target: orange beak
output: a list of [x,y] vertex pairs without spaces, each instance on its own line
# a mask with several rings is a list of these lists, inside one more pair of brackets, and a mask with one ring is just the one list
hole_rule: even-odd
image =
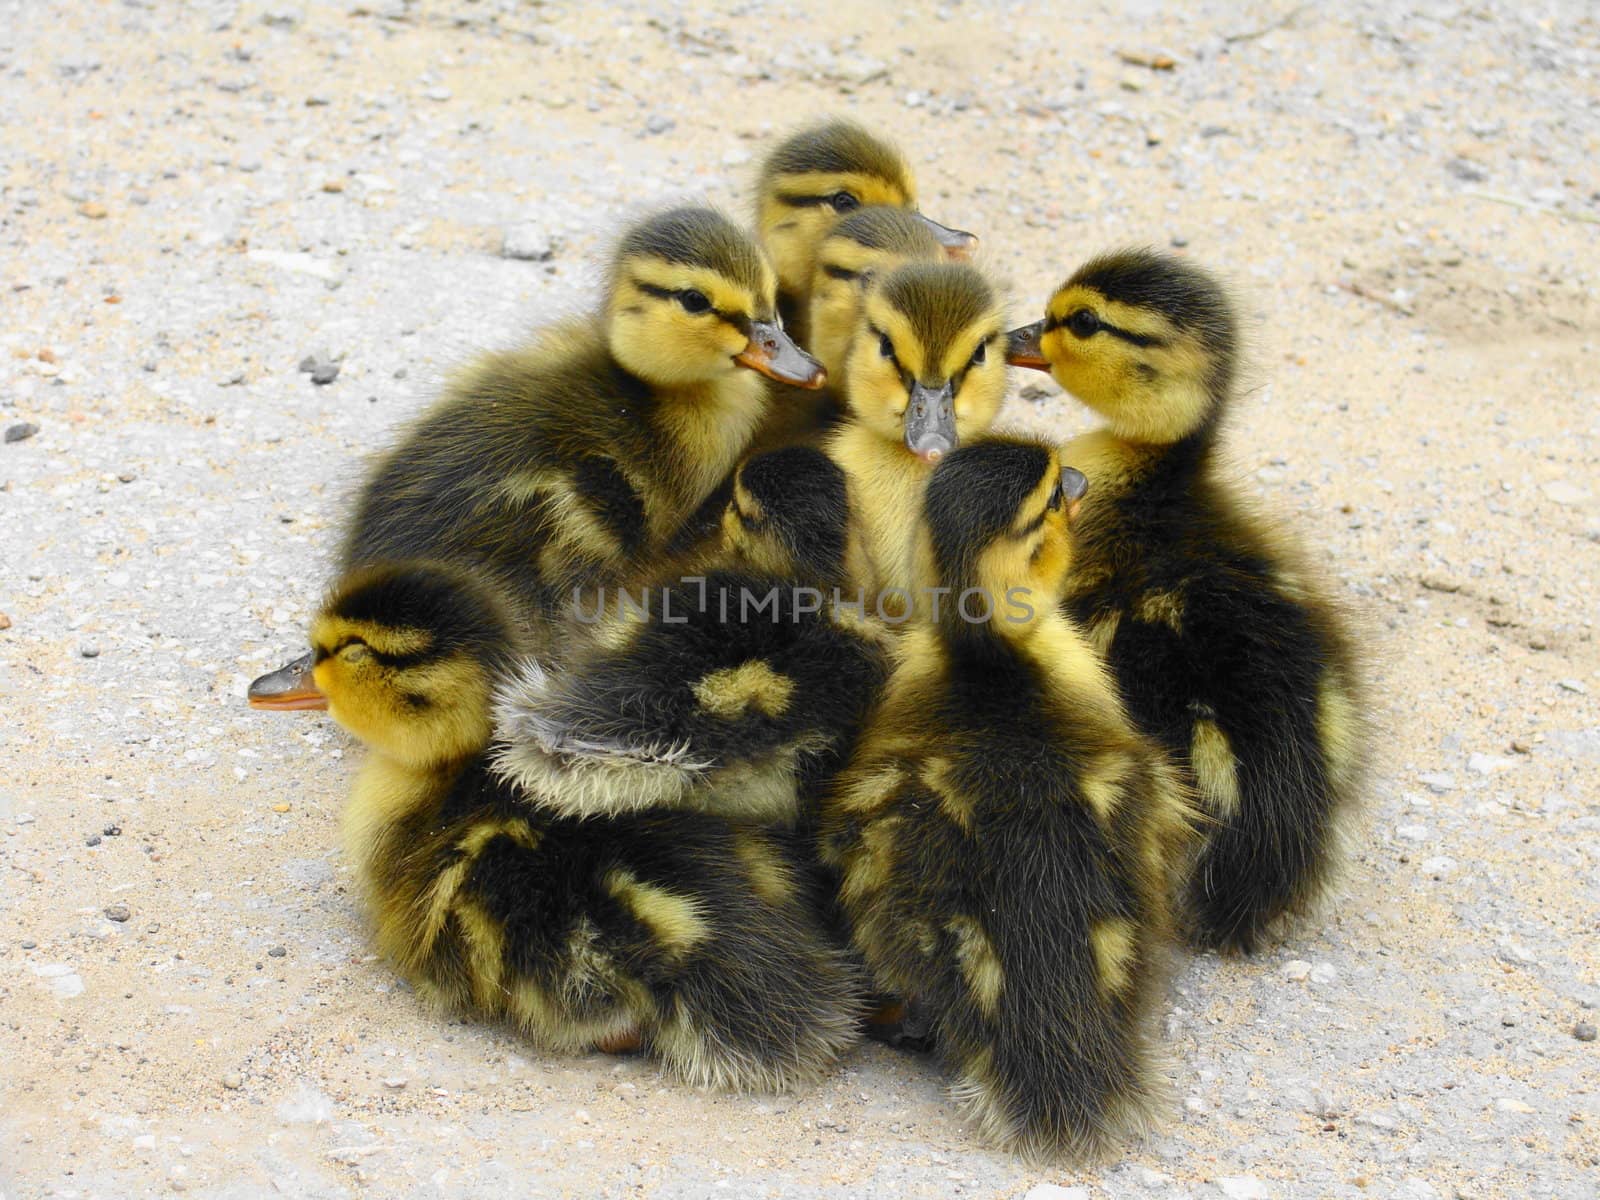
[[248,688],[248,701],[251,708],[269,711],[326,711],[328,707],[327,697],[318,688],[313,675],[314,655],[309,652],[284,666],[253,681]]
[[1041,344],[1044,323],[1042,320],[1013,330],[1008,333],[1006,359],[1010,365],[1047,371],[1051,368],[1042,353]]

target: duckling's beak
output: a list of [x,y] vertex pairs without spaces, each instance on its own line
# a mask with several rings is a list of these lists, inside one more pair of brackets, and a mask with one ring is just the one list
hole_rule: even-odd
[[314,656],[310,651],[281,668],[258,678],[251,683],[247,693],[250,707],[267,711],[328,710],[327,697],[319,690],[313,676]]
[[974,234],[943,225],[919,213],[917,215],[927,226],[944,249],[947,257],[952,260],[965,261],[969,259],[979,240]]
[[954,390],[951,382],[947,380],[939,388],[931,388],[919,382],[913,382],[905,420],[905,444],[915,454],[929,464],[936,463],[959,445],[953,405]]
[[1074,524],[1081,508],[1083,498],[1088,490],[1088,480],[1083,473],[1073,468],[1063,466],[1061,470],[1060,483],[1066,503],[1065,512],[1069,528]]
[[821,363],[803,350],[774,322],[755,321],[752,326],[748,344],[734,359],[736,363],[753,369],[779,382],[811,390],[821,388],[826,380],[826,372]]
[[1007,335],[1007,346],[1006,361],[1011,365],[1049,371],[1049,364],[1042,354],[1041,343],[1044,321],[1039,321],[1012,330]]

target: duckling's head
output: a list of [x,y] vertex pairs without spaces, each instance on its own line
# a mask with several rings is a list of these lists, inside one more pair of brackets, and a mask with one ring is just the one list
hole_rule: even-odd
[[947,255],[939,239],[919,215],[903,209],[878,205],[860,209],[841,219],[820,245],[811,282],[807,326],[810,350],[823,364],[837,388],[842,382],[846,355],[860,319],[865,290],[872,279],[910,261],[939,261]]
[[1238,332],[1233,308],[1220,283],[1204,271],[1173,256],[1142,248],[1108,254],[1087,262],[1051,297],[1044,320],[1011,332],[1007,359],[1014,364],[1048,370],[1060,385],[1108,419],[1114,434],[1138,442],[1171,443],[1213,426],[1231,392],[1237,364]]
[[[1029,439],[991,439],[965,446],[948,455],[932,473],[924,497],[922,529],[917,540],[915,572],[919,589],[948,588],[950,600],[940,610],[940,622],[947,627],[985,625],[1004,634],[1027,629],[1037,617],[1056,608],[1070,563],[1070,525],[1088,485],[1082,473],[1061,463],[1054,446]],[[986,622],[977,619],[985,610],[992,615]]]
[[734,492],[723,518],[723,544],[756,570],[806,582],[836,583],[844,581],[849,522],[849,503],[845,473],[824,452],[810,446],[793,446],[758,455],[743,463],[736,474]]
[[468,574],[433,563],[388,563],[351,572],[336,585],[311,625],[311,654],[251,685],[251,706],[266,709],[322,708],[376,752],[417,768],[445,766],[483,749],[491,734],[490,702],[494,677],[508,664],[512,644],[511,621],[493,594]]
[[991,284],[974,267],[953,263],[909,263],[875,279],[867,291],[860,320],[847,358],[848,404],[861,424],[932,464],[991,425],[1003,403],[1006,384],[1004,310]]
[[[818,248],[839,220],[862,207],[875,205],[917,210],[915,186],[909,165],[897,149],[852,121],[830,120],[800,129],[777,146],[763,162],[758,183],[758,224],[761,240],[777,268],[781,290],[801,296],[812,281]],[[977,242],[973,235],[918,217],[951,256],[965,256]]]
[[677,208],[648,217],[624,233],[611,266],[605,309],[610,352],[625,369],[651,385],[668,388],[714,384],[747,367],[784,383],[805,388],[819,388],[826,378],[820,366],[783,332],[776,308],[776,276],[760,249],[746,233],[716,211],[700,208]]

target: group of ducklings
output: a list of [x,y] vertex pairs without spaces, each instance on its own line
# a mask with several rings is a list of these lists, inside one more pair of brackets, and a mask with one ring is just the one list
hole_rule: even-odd
[[[710,209],[678,208],[641,219],[617,243],[598,313],[471,364],[372,470],[351,516],[336,582],[311,627],[311,654],[251,685],[259,709],[323,708],[370,748],[342,821],[382,951],[425,997],[513,1023],[553,1050],[647,1051],[683,1080],[742,1089],[787,1088],[821,1076],[869,1028],[885,1039],[933,1045],[956,1080],[953,1093],[995,1142],[1035,1155],[1096,1155],[1152,1115],[1151,1025],[1172,943],[1248,953],[1325,885],[1342,819],[1356,802],[1364,745],[1355,659],[1334,606],[1318,594],[1290,544],[1228,488],[1217,465],[1218,430],[1236,387],[1238,324],[1223,288],[1189,262],[1144,250],[1095,257],[1052,295],[1039,322],[1010,331],[996,287],[966,258],[975,238],[922,216],[908,163],[877,135],[835,120],[795,132],[761,168],[755,237]],[[1010,365],[1043,368],[1106,423],[1065,446],[993,433]],[[871,601],[889,593],[906,601],[893,615]]]

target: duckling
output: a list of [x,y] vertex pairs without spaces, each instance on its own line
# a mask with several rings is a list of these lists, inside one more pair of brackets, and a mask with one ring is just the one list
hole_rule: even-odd
[[860,322],[866,289],[873,279],[911,261],[936,262],[948,257],[946,249],[919,214],[886,206],[869,206],[852,213],[839,221],[818,248],[807,308],[808,351],[822,363],[831,382],[828,390],[839,395],[844,389],[846,357]]
[[341,559],[345,569],[380,561],[420,557],[464,563],[488,570],[517,605],[520,620],[539,631],[564,611],[576,589],[611,583],[654,559],[742,456],[768,407],[764,376],[802,388],[821,387],[824,372],[781,331],[776,310],[776,276],[756,244],[726,218],[708,209],[678,208],[645,218],[624,234],[613,258],[600,316],[550,329],[530,347],[483,357],[454,382],[442,402],[418,421],[402,443],[380,460],[361,493]]
[[936,463],[959,444],[989,429],[1004,401],[1006,379],[1003,307],[992,286],[975,268],[962,264],[913,262],[874,278],[865,295],[862,314],[846,358],[845,379],[849,418],[826,438],[823,449],[844,469],[849,481],[851,506],[861,527],[866,569],[856,580],[888,615],[901,602],[885,593],[909,589],[905,551],[907,526],[919,513],[923,488]]
[[[808,343],[805,322],[811,288],[816,276],[818,250],[840,219],[865,206],[889,206],[917,213],[916,189],[911,169],[898,149],[853,121],[833,119],[802,127],[774,148],[761,165],[757,190],[757,223],[760,240],[778,274],[780,308],[786,325],[802,343]],[[951,256],[965,257],[977,243],[975,235],[948,227],[918,214],[918,218]]]
[[919,594],[932,597],[896,648],[894,671],[850,764],[823,800],[823,858],[843,873],[839,898],[877,986],[910,999],[956,1078],[954,1095],[992,1140],[1033,1157],[1096,1155],[1149,1118],[1154,1084],[1146,1025],[1161,992],[1171,868],[1183,855],[1191,814],[1177,777],[1157,748],[1128,721],[1104,664],[1057,604],[1070,559],[1068,523],[1085,481],[1045,443],[996,439],[956,449],[932,472],[912,544]]
[[804,825],[816,787],[841,767],[886,671],[885,632],[853,607],[836,607],[859,551],[853,542],[844,473],[818,449],[796,446],[755,457],[741,466],[722,525],[722,545],[689,574],[661,580],[594,618],[600,624],[590,647],[558,674],[532,663],[504,691],[497,719],[504,743],[496,764],[503,775],[556,812],[575,818],[654,808],[691,808],[734,818]]
[[808,301],[806,325],[810,332],[808,351],[821,362],[831,384],[815,393],[793,388],[775,387],[772,413],[755,439],[752,454],[793,444],[818,442],[844,416],[846,390],[843,385],[847,352],[861,318],[866,288],[875,277],[910,261],[942,261],[948,253],[920,215],[893,207],[871,206],[857,210],[839,221],[819,247]]
[[820,1077],[855,1039],[862,1006],[859,971],[845,948],[823,930],[811,906],[815,887],[791,834],[681,811],[581,822],[556,817],[489,770],[493,681],[506,672],[516,621],[491,584],[454,566],[395,562],[357,570],[338,584],[312,625],[313,665],[297,689],[285,689],[264,707],[321,706],[370,748],[342,818],[346,852],[356,867],[380,949],[423,996],[446,1010],[507,1019],[551,1052],[643,1049],[688,1083],[761,1090],[791,1088]]
[[1044,320],[1011,333],[1009,358],[1018,365],[1041,367],[1108,422],[1105,427],[1071,443],[1064,456],[1085,472],[1093,484],[1076,532],[1078,568],[1067,590],[1066,604],[1107,655],[1133,717],[1186,766],[1211,824],[1185,892],[1190,937],[1198,946],[1250,953],[1285,916],[1304,911],[1326,886],[1342,825],[1356,805],[1366,748],[1358,664],[1339,612],[1315,587],[1283,533],[1254,513],[1226,483],[1218,459],[1219,427],[1233,398],[1239,353],[1237,319],[1223,287],[1199,268],[1158,252],[1135,250],[1105,255],[1084,265],[1051,297]]

